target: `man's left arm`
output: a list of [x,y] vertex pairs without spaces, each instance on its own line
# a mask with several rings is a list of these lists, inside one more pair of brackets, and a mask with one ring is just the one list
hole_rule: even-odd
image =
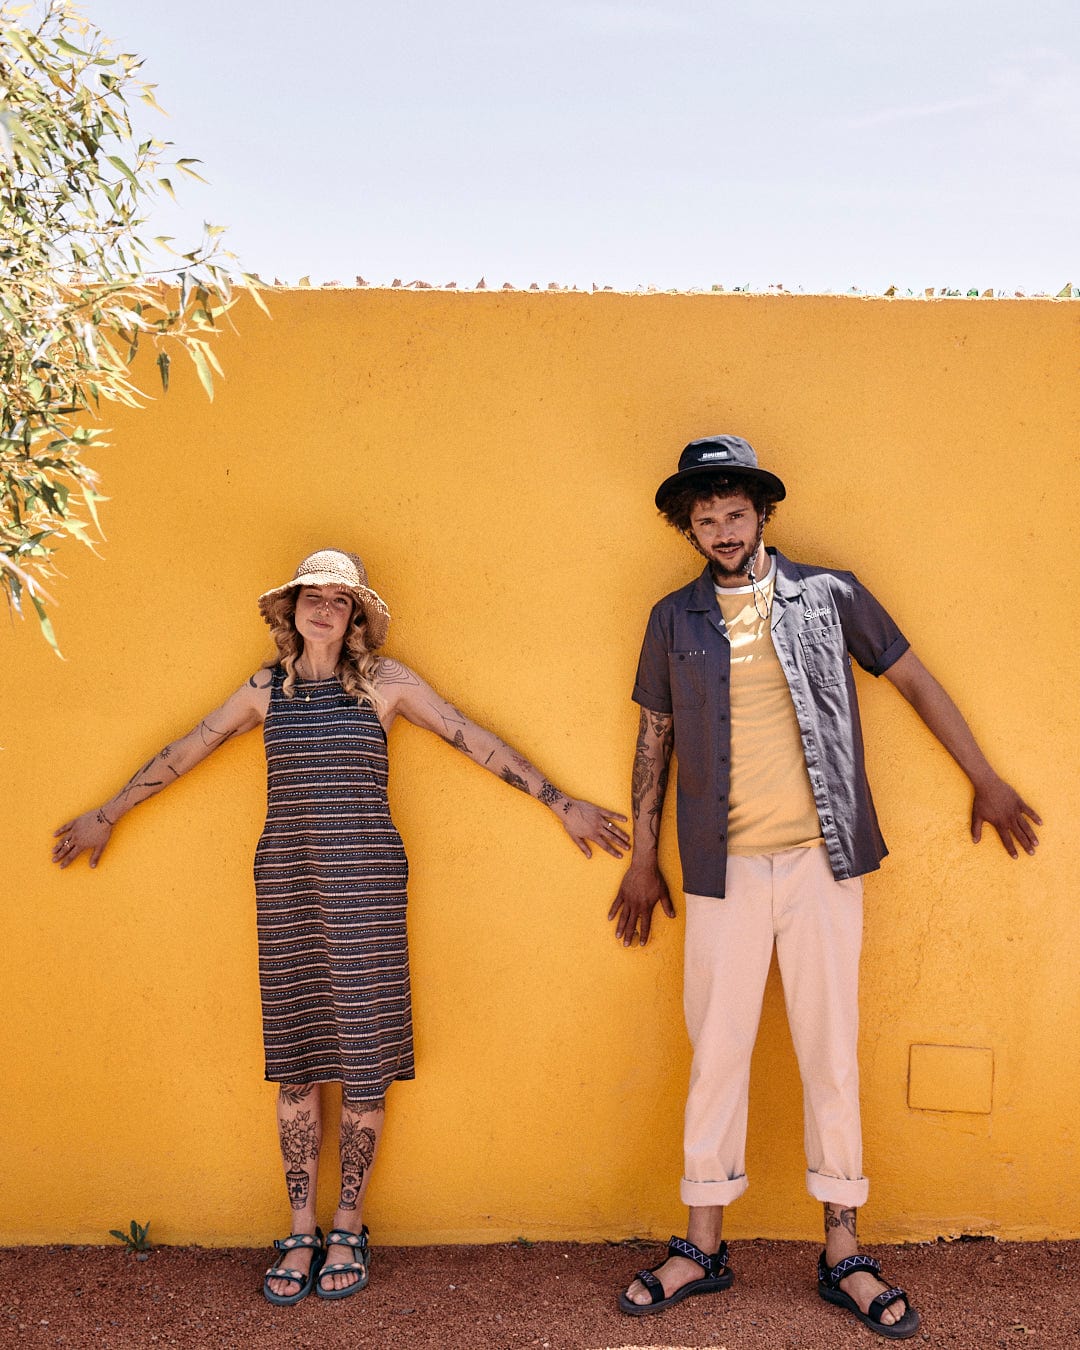
[[949,695],[909,648],[883,673],[905,698],[971,781],[975,792],[971,817],[971,834],[975,843],[980,840],[984,821],[993,826],[1010,856],[1017,858],[1017,844],[1029,854],[1033,854],[1038,841],[1031,824],[1042,825],[1040,817],[992,768],[977,743],[966,721]]

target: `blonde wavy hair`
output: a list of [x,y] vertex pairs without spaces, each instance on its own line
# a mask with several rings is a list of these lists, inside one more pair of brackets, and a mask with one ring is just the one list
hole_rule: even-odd
[[[381,702],[375,677],[381,657],[366,642],[366,618],[363,610],[353,598],[353,611],[343,644],[341,656],[335,673],[346,693],[361,702],[367,702],[377,711]],[[298,673],[296,667],[303,650],[303,642],[295,626],[294,618],[298,587],[290,587],[267,602],[265,614],[278,655],[266,663],[267,669],[280,663],[286,672],[281,692],[289,699],[294,696]]]

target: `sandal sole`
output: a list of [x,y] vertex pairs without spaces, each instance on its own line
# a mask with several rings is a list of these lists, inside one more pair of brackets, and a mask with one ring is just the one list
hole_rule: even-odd
[[619,1294],[618,1307],[622,1313],[632,1316],[646,1316],[660,1313],[689,1297],[697,1295],[718,1293],[730,1288],[734,1280],[734,1273],[728,1269],[725,1274],[714,1279],[703,1279],[689,1282],[669,1296],[657,1302],[646,1304],[638,1304],[629,1299],[625,1292]]
[[853,1299],[842,1290],[833,1290],[819,1284],[818,1293],[823,1300],[849,1313],[875,1333],[890,1339],[906,1339],[916,1335],[920,1326],[920,1318],[917,1310],[908,1305],[903,1316],[896,1323],[884,1324],[876,1321],[867,1314],[863,1313]]

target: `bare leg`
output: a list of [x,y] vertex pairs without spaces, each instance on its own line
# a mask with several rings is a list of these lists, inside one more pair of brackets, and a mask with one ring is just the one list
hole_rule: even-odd
[[[840,1261],[859,1252],[856,1231],[857,1209],[824,1202],[825,1244],[826,1260],[831,1267]],[[866,1313],[872,1300],[888,1287],[867,1271],[858,1271],[840,1281],[841,1290],[855,1300],[862,1312]],[[890,1325],[900,1319],[907,1309],[899,1302],[884,1309],[881,1318],[883,1324]]]
[[[689,1210],[687,1238],[708,1255],[714,1254],[720,1246],[724,1210],[724,1206],[691,1206]],[[668,1297],[678,1289],[694,1280],[701,1279],[703,1272],[700,1266],[685,1257],[678,1256],[668,1258],[655,1272],[664,1289],[664,1296]],[[640,1281],[635,1279],[627,1291],[627,1297],[636,1304],[643,1305],[651,1303],[651,1296]]]
[[[385,1101],[351,1103],[343,1099],[340,1132],[341,1192],[332,1227],[360,1235],[363,1228],[363,1204],[369,1182],[374,1158],[385,1120]],[[323,1289],[343,1289],[357,1282],[360,1276],[354,1271],[329,1274],[319,1280]],[[353,1261],[356,1255],[348,1246],[333,1244],[327,1250],[327,1265]]]
[[[292,1216],[290,1233],[314,1234],[316,1227],[316,1187],[321,1139],[321,1096],[318,1084],[298,1085],[280,1084],[276,1108],[280,1143]],[[313,1255],[312,1250],[299,1248],[290,1251],[280,1263],[299,1271],[306,1277]],[[300,1284],[294,1280],[276,1278],[269,1281],[269,1289],[278,1295],[289,1296],[298,1292]]]

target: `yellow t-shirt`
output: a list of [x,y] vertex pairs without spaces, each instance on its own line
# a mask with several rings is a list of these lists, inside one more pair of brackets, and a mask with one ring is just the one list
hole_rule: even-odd
[[775,559],[767,579],[759,583],[756,598],[751,587],[715,588],[731,646],[730,686],[731,766],[729,798],[728,852],[737,855],[757,854],[823,843],[792,698],[773,644],[770,621],[775,581]]

